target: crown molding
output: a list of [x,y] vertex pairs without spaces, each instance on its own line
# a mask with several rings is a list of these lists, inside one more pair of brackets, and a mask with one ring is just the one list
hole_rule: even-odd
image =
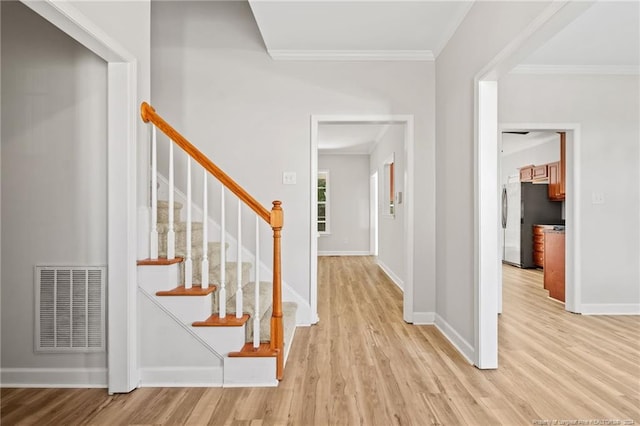
[[277,49],[269,49],[268,52],[272,59],[276,60],[289,61],[434,61],[435,59],[433,52],[429,50],[299,50]]
[[640,66],[610,65],[518,65],[510,72],[514,74],[561,74],[594,75],[640,75]]

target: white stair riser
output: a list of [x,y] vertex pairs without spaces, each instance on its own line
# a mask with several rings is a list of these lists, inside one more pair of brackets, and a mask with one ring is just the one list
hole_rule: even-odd
[[237,357],[224,357],[224,382],[223,387],[274,387],[278,385],[276,377],[276,357],[257,357],[253,358]]
[[219,327],[193,327],[193,331],[203,340],[217,351],[219,354],[226,355],[230,352],[237,351],[245,344],[245,326],[221,326]]
[[180,264],[174,264],[170,265],[144,265],[138,266],[138,285],[150,294],[154,294],[158,291],[164,291],[172,289],[182,285],[181,278]]
[[207,318],[211,315],[211,308],[212,294],[204,296],[155,296],[162,306],[176,316],[181,323],[190,324],[197,321],[201,321]]

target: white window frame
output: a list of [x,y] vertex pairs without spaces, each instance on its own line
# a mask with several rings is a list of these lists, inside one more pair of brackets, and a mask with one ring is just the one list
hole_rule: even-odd
[[[316,209],[319,205],[324,204],[325,206],[325,218],[323,222],[325,223],[325,231],[318,231],[319,235],[330,235],[330,174],[329,170],[319,170],[316,179],[319,179],[322,175],[324,178],[326,183],[325,196],[325,201],[317,200]],[[316,229],[318,229],[318,225],[322,222],[318,215],[316,223]],[[320,189],[320,187],[317,188]]]

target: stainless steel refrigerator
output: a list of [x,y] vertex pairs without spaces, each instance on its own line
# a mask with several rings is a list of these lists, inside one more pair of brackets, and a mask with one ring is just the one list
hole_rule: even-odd
[[503,262],[524,268],[532,268],[536,267],[533,261],[533,225],[539,224],[558,225],[563,224],[562,215],[562,202],[550,201],[548,197],[548,184],[534,184],[530,182],[520,182],[519,178],[510,177],[508,183],[503,186],[502,197],[503,258]]

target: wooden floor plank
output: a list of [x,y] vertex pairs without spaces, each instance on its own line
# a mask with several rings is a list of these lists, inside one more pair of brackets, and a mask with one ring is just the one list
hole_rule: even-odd
[[109,395],[102,389],[1,389],[1,425],[83,424],[104,425],[155,424],[226,425],[384,425],[531,425],[536,420],[587,420],[592,419],[631,420],[640,423],[640,318],[631,316],[582,316],[566,312],[563,305],[551,300],[543,288],[541,271],[504,267],[503,310],[499,320],[499,370],[482,371],[469,364],[434,326],[405,324],[402,315],[402,292],[386,276],[370,257],[320,257],[319,262],[319,325],[298,328],[289,356],[284,379],[277,388],[252,389],[144,388],[125,395]]

